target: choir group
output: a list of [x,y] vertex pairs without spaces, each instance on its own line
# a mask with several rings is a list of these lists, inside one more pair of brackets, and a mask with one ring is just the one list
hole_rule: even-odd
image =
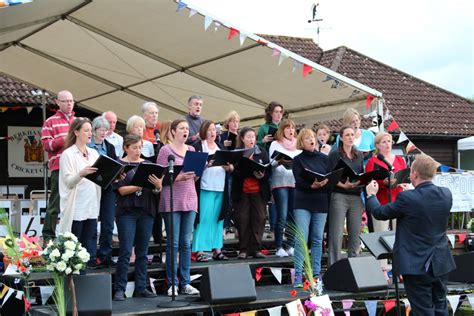
[[[60,213],[58,232],[73,232],[92,255],[88,267],[116,267],[114,300],[124,300],[128,268],[133,251],[135,255],[135,297],[156,297],[148,290],[147,263],[148,248],[151,236],[156,243],[161,243],[163,221],[166,229],[166,246],[166,270],[169,289],[167,295],[200,294],[191,284],[190,275],[191,260],[206,261],[210,259],[205,253],[212,253],[212,260],[229,260],[223,252],[223,231],[231,225],[236,226],[239,243],[239,259],[267,257],[261,252],[268,207],[275,238],[276,256],[295,256],[295,287],[303,287],[302,257],[303,248],[290,232],[289,226],[297,229],[310,245],[313,273],[319,284],[325,227],[327,231],[329,266],[341,258],[344,230],[347,226],[347,253],[349,257],[357,256],[360,250],[359,239],[364,198],[361,183],[344,177],[330,185],[327,178],[315,178],[308,181],[305,170],[325,175],[336,169],[343,162],[357,174],[367,171],[387,169],[387,165],[372,152],[380,154],[398,171],[407,167],[403,158],[392,154],[392,136],[386,132],[375,135],[371,132],[360,128],[361,118],[356,110],[348,108],[343,117],[344,125],[340,130],[333,148],[328,143],[330,131],[326,125],[317,126],[316,131],[305,128],[298,131],[292,119],[284,119],[285,110],[283,105],[272,101],[265,110],[265,123],[256,131],[250,127],[239,127],[240,117],[236,111],[231,111],[224,120],[222,131],[218,123],[202,118],[203,100],[200,96],[191,96],[188,101],[188,115],[173,121],[158,122],[159,107],[153,102],[143,103],[141,116],[133,115],[126,122],[127,135],[123,137],[114,132],[118,116],[109,111],[91,121],[86,118],[75,117],[73,112],[74,100],[70,91],[60,91],[56,100],[59,110],[44,123],[42,131],[43,146],[48,153],[51,176],[51,194],[43,230],[45,244],[55,238],[56,224]],[[207,153],[211,158],[217,151],[244,151],[241,160],[217,165],[210,158],[200,178],[193,172],[178,172],[173,183],[153,174],[148,175],[148,186],[132,185],[138,166],[147,162],[167,167],[170,158],[177,167],[181,165],[188,151]],[[101,187],[85,178],[97,172],[94,163],[100,155],[105,155],[129,167],[110,186]],[[117,226],[120,249],[117,264],[112,259],[112,236],[115,222]],[[388,202],[388,178],[377,180],[381,189],[377,195],[383,204]],[[388,230],[388,221],[379,221],[373,218],[374,230]],[[392,184],[391,200],[404,188],[404,184]],[[263,168],[250,170],[244,159],[258,163]],[[97,236],[97,223],[100,219],[100,237]],[[381,262],[382,268],[388,269],[386,262]],[[173,190],[172,200],[170,194],[171,185]]]

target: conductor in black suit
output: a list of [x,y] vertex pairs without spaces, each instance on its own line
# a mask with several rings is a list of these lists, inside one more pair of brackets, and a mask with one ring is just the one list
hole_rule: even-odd
[[410,179],[415,189],[402,192],[398,195],[396,201],[382,206],[377,199],[378,184],[373,180],[366,188],[367,194],[366,207],[375,218],[380,220],[397,219],[396,237],[393,252],[393,270],[398,275],[403,275],[405,291],[410,302],[414,315],[448,315],[447,302],[446,298],[448,273],[456,267],[448,243],[446,233],[447,223],[452,203],[452,193],[446,188],[435,186],[431,181],[435,174],[438,166],[437,162],[427,155],[418,155],[411,167]]

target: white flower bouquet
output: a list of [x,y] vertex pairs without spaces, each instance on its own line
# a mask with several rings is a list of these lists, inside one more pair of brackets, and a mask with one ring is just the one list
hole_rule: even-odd
[[82,246],[75,235],[71,233],[65,233],[57,236],[54,242],[50,241],[42,253],[42,255],[46,262],[46,268],[53,273],[55,289],[53,299],[57,307],[59,315],[66,315],[66,300],[64,288],[65,277],[67,277],[69,282],[68,286],[72,297],[73,315],[77,315],[77,308],[74,283],[72,276],[74,274],[80,274],[80,271],[85,268],[86,264],[90,260],[90,256],[86,249],[82,247]]
[[474,232],[474,218],[471,218],[467,224],[466,227],[468,229],[472,231],[470,232]]

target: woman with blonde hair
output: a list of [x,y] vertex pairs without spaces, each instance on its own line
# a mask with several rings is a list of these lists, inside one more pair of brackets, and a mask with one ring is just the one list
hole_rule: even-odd
[[316,131],[315,131],[317,143],[316,150],[323,153],[327,155],[329,155],[330,152],[332,148],[331,145],[327,144],[331,134],[329,127],[325,124],[321,124],[316,127]]
[[161,122],[160,133],[160,140],[162,144],[161,148],[164,145],[171,144],[172,142],[173,137],[171,133],[171,125],[172,121],[171,120],[168,120]]
[[[371,131],[364,129],[360,129],[361,123],[361,115],[357,110],[353,108],[349,108],[344,112],[343,117],[343,125],[349,126],[353,129],[354,133],[354,145],[356,149],[364,153],[371,153],[374,149],[374,135]],[[339,134],[336,140],[336,143],[338,146],[340,137]]]
[[139,135],[143,140],[143,145],[142,154],[147,160],[150,159],[155,160],[152,158],[155,154],[155,152],[153,144],[150,141],[143,139],[145,129],[146,125],[145,120],[141,117],[137,115],[132,115],[127,121],[126,127],[126,131],[130,134]]
[[[293,222],[293,202],[295,187],[295,179],[292,170],[293,161],[283,158],[272,161],[272,167],[271,188],[275,204],[276,212],[275,237],[276,255],[280,257],[285,257],[289,255],[293,255],[294,250],[293,239],[289,237],[287,241],[287,249],[283,249],[283,231],[288,222]],[[268,156],[272,157],[276,151],[286,155],[290,158],[293,158],[301,153],[301,149],[297,149],[297,136],[295,123],[291,119],[286,119],[280,123],[279,127],[275,135],[276,140],[271,143]]]
[[[230,149],[235,149],[235,147],[237,140],[237,135],[239,132],[239,128],[240,118],[239,114],[235,111],[230,111],[227,115],[227,116],[224,122],[224,128],[227,130],[221,134],[220,137],[221,144],[225,146],[225,148]],[[235,139],[233,143],[230,137],[233,133]]]

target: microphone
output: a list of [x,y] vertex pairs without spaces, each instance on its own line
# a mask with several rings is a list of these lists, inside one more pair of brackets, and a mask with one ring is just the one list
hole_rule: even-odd
[[320,139],[316,138],[317,141],[319,145],[319,151],[321,151],[321,149],[325,147],[325,145]]
[[388,167],[389,171],[392,171],[394,169],[392,165],[386,160],[383,154],[379,154],[378,153],[377,158],[381,161]]
[[170,154],[167,159],[168,159],[168,172],[171,174],[175,173],[174,172],[174,166],[175,156],[172,154]]
[[160,143],[160,133],[159,129],[155,129],[154,132],[156,143]]

